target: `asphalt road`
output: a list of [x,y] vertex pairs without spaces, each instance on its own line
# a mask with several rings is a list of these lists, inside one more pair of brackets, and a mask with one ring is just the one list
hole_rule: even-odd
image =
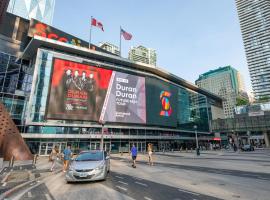
[[[250,154],[237,154],[215,155],[209,154],[198,158],[191,154],[179,153],[156,155],[155,164],[153,167],[149,166],[146,161],[148,156],[140,154],[136,169],[132,168],[129,156],[111,155],[111,171],[108,176],[106,181],[67,184],[63,172],[47,177],[44,181],[32,183],[29,187],[18,193],[14,194],[12,199],[17,200],[21,199],[24,200],[32,199],[45,200],[92,200],[104,200],[108,199],[113,200],[130,200],[134,199],[141,200],[203,200],[225,199],[234,200],[240,199],[249,200],[269,200],[270,192],[269,188],[270,182],[270,166],[264,166],[270,159],[269,151]],[[42,170],[36,172],[43,174]]]
[[[81,198],[77,199],[90,199],[86,190],[91,187],[101,185],[112,189],[122,194],[121,197],[123,200],[127,196],[133,199],[142,200],[180,200],[219,200],[219,198],[212,197],[183,189],[166,185],[135,177],[124,174],[117,173],[111,172],[108,176],[106,181],[93,182],[87,183],[80,183],[62,184],[62,190],[66,191],[66,189],[74,186],[74,188],[80,188],[81,194]],[[36,187],[31,190],[26,192],[20,199],[23,200],[32,200],[36,199],[41,200],[55,200],[45,183],[41,183]],[[58,196],[57,199],[61,200],[74,199],[74,194],[78,192],[69,189],[69,192],[62,196]],[[109,191],[104,191],[102,186],[99,191],[95,191],[95,193],[99,192],[100,193],[107,192]],[[64,179],[63,173],[59,178]],[[68,195],[73,193],[73,195]]]

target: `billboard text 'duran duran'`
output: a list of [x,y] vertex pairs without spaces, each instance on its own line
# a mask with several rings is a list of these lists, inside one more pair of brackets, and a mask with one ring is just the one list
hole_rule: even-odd
[[54,62],[52,72],[50,92],[47,111],[47,119],[54,119],[80,120],[95,121],[116,122],[133,123],[146,123],[146,115],[145,84],[145,78],[96,67],[70,61],[59,59],[54,59]]
[[145,78],[137,76],[119,72],[114,71],[111,80],[112,80],[110,86],[108,90],[103,109],[100,121],[120,122],[127,123],[138,123],[136,124],[146,123],[146,110],[145,87]]

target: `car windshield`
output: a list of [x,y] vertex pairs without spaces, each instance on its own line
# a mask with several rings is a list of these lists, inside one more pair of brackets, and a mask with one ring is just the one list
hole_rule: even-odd
[[103,153],[101,152],[82,152],[84,153],[80,153],[75,160],[78,161],[98,161],[103,160]]

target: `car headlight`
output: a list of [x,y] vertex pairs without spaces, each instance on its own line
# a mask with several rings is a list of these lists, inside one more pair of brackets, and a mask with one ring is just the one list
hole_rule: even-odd
[[102,170],[104,168],[104,164],[99,165],[96,169],[97,170]]
[[74,166],[70,165],[69,167],[69,171],[75,171],[75,170]]

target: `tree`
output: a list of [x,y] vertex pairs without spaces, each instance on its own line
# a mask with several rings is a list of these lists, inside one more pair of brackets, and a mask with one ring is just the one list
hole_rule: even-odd
[[245,98],[239,97],[237,97],[236,100],[236,106],[248,105],[249,104],[249,100]]

